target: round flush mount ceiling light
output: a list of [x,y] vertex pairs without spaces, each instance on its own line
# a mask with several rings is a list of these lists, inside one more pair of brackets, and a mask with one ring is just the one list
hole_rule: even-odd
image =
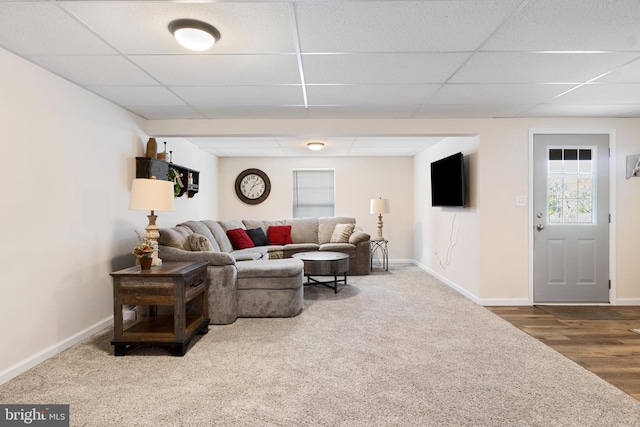
[[216,41],[220,39],[220,33],[216,28],[204,22],[191,19],[179,19],[172,21],[169,25],[169,30],[174,36],[177,42],[184,47],[191,50],[200,51],[209,49]]
[[310,150],[317,151],[322,150],[324,147],[324,143],[319,141],[313,141],[308,143],[307,142],[307,146]]

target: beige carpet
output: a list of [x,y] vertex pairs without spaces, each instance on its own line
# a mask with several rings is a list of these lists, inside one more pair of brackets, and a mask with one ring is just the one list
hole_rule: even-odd
[[414,267],[393,265],[389,272],[349,278],[351,284],[335,296],[332,290],[322,287],[305,289],[305,310],[299,317],[287,319],[240,319],[232,325],[211,327],[210,332],[197,341],[183,358],[169,356],[160,349],[136,349],[131,355],[115,358],[110,345],[111,330],[105,330],[0,387],[0,403],[70,403],[71,426],[517,426],[640,426],[640,403]]

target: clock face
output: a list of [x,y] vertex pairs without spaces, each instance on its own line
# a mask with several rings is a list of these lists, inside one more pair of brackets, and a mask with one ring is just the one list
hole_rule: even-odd
[[238,197],[244,202],[248,204],[256,204],[260,203],[266,199],[270,192],[270,181],[267,175],[263,171],[256,169],[247,169],[239,174],[235,183],[235,190]]
[[255,174],[247,174],[241,181],[240,186],[240,190],[246,198],[254,200],[259,198],[264,192],[266,188],[265,181],[259,175]]

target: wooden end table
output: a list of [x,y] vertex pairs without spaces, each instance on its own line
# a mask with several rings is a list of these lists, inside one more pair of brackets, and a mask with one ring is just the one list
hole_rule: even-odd
[[[293,254],[292,257],[301,259],[304,263],[304,273],[307,278],[305,286],[318,284],[326,286],[334,289],[334,293],[338,293],[338,284],[347,285],[347,274],[349,267],[349,256],[343,253],[324,251],[318,251],[316,252],[302,252]],[[333,276],[333,280],[327,281],[319,281],[309,276]],[[342,275],[343,279],[338,279],[338,275]]]
[[[165,262],[163,265],[144,270],[137,266],[113,272],[114,310],[114,339],[110,342],[114,347],[114,356],[123,356],[129,349],[142,345],[162,346],[176,356],[183,356],[191,340],[197,333],[206,334],[208,330],[209,319],[208,314],[208,299],[207,262]],[[139,307],[138,313],[140,317],[134,324],[124,324],[122,305],[135,305]]]

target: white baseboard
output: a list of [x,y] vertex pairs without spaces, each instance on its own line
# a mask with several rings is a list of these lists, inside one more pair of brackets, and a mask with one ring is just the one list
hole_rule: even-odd
[[475,303],[480,305],[480,299],[475,295],[460,286],[454,282],[434,271],[428,267],[419,263],[415,261],[411,262],[424,271],[435,277],[447,285]]
[[22,361],[15,364],[0,372],[0,385],[36,366],[42,362],[56,355],[87,338],[108,326],[113,325],[113,316],[111,316],[57,343],[52,345],[38,353]]
[[528,298],[480,298],[447,278],[435,272],[428,267],[421,264],[415,261],[411,262],[426,272],[434,276],[447,285],[460,293],[478,305],[487,306],[531,306],[532,304]]
[[640,306],[640,298],[616,298],[614,304],[616,305],[625,306]]

